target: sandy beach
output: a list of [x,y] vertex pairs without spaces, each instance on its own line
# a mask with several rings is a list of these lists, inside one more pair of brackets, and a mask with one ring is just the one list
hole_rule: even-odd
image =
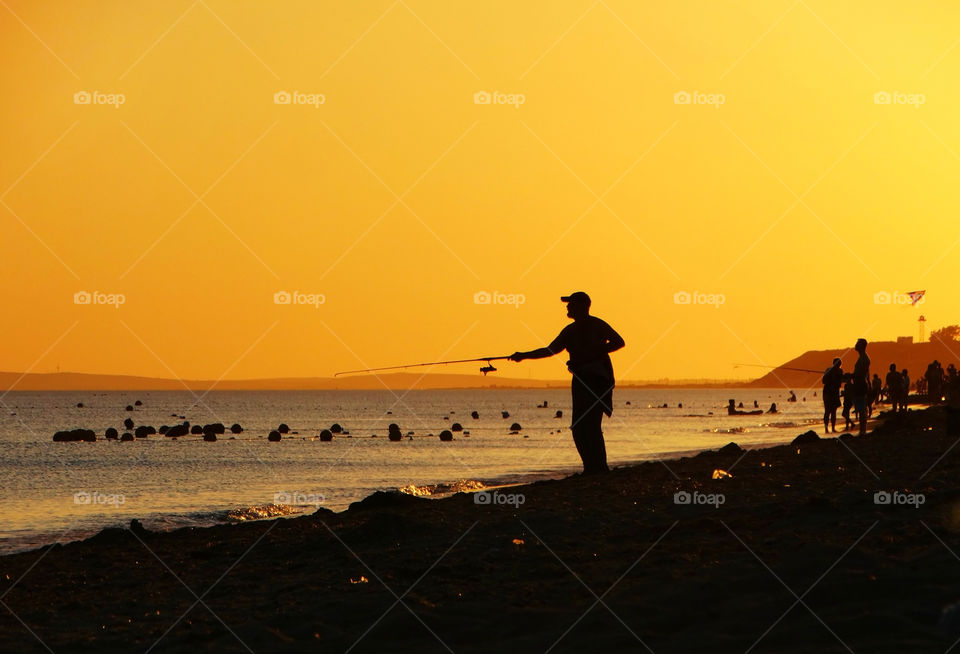
[[[945,429],[945,408],[935,408],[890,418],[869,434],[736,453],[707,452],[694,457],[617,469],[601,477],[579,477],[502,489],[484,505],[466,493],[437,501],[381,492],[338,514],[323,509],[307,517],[159,533],[116,527],[85,541],[2,557],[0,564],[4,610],[0,616],[0,652],[254,651],[459,652],[519,651],[790,652],[943,652],[960,636],[957,627],[941,624],[941,610],[960,599],[959,492],[954,488],[960,462]],[[876,492],[891,492],[889,504],[875,503]],[[715,469],[733,476],[713,480]]]

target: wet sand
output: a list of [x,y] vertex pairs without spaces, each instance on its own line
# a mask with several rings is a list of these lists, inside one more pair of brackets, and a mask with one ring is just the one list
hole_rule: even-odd
[[[960,599],[960,448],[945,430],[945,409],[937,408],[888,419],[870,434],[728,454],[714,453],[617,469],[602,477],[568,479],[500,489],[498,498],[523,504],[477,504],[474,495],[460,494],[440,500],[379,493],[338,514],[322,510],[311,516],[161,533],[109,529],[88,540],[0,558],[0,652],[483,652],[859,652],[944,652],[960,635],[960,617],[952,629],[939,626],[942,608]],[[895,500],[914,504],[875,504],[876,491],[899,492]],[[715,504],[675,503],[679,491]],[[732,478],[711,479],[716,469],[730,471]]]

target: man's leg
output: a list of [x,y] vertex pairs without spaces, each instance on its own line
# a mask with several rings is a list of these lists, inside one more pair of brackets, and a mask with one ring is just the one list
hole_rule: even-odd
[[583,472],[587,474],[590,458],[588,443],[585,434],[584,424],[588,419],[587,413],[592,404],[589,391],[574,375],[571,386],[572,404],[571,430],[574,442],[583,465]]
[[606,454],[602,431],[602,422],[603,412],[599,405],[587,410],[575,424],[573,428],[573,437],[584,466],[584,474],[592,474],[607,471]]
[[585,474],[591,474],[608,470],[602,430],[603,405],[591,388],[575,376],[572,381],[572,421],[571,428],[575,444],[582,461]]
[[595,409],[595,413],[592,412],[587,422],[589,429],[588,436],[589,442],[591,469],[595,472],[605,472],[609,470],[607,463],[605,445],[602,429],[603,411],[602,407],[598,405]]

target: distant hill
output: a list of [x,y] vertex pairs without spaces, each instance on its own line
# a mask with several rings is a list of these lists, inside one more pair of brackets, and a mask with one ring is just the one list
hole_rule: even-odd
[[[960,368],[960,343],[951,342],[947,344],[938,340],[921,343],[904,343],[893,341],[869,342],[867,354],[871,361],[871,374],[878,374],[883,380],[891,363],[895,363],[899,371],[906,367],[913,383],[922,376],[930,362],[937,359],[945,370],[950,362]],[[844,371],[851,371],[858,357],[851,342],[850,348],[808,351],[753,381],[748,383],[748,387],[789,387],[798,393],[809,388],[820,389],[820,373],[808,373],[788,370],[784,368],[803,368],[822,371],[829,367],[835,357],[841,357]]]

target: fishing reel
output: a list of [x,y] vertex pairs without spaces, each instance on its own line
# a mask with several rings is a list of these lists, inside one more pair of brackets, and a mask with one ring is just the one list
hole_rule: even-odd
[[481,371],[485,377],[489,372],[494,372],[498,370],[492,365],[490,361],[487,361],[487,365],[480,368],[480,373]]

